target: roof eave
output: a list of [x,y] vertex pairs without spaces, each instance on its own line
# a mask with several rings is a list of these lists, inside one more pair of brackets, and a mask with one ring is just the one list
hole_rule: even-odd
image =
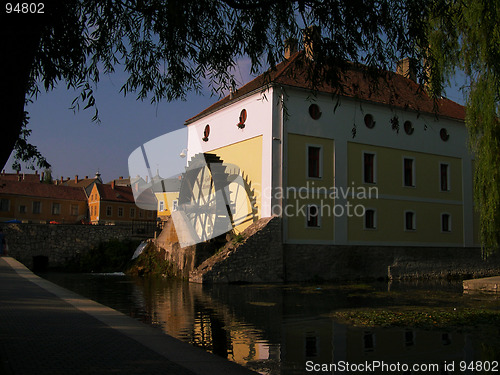
[[[275,82],[271,82],[267,84],[235,98],[231,99],[227,102],[210,110],[204,111],[200,114],[193,117],[185,121],[184,124],[186,126],[191,124],[199,120],[219,111],[232,105],[240,101],[256,94],[261,93],[274,87],[276,84]],[[223,101],[226,97],[222,99]]]

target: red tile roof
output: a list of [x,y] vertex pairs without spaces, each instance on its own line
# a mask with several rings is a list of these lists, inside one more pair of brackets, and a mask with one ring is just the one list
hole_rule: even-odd
[[[349,68],[340,74],[340,88],[325,84],[318,85],[315,89],[320,92],[338,95],[375,103],[383,104],[424,113],[434,114],[460,120],[465,120],[465,109],[462,105],[445,98],[438,99],[436,102],[428,96],[422,86],[411,80],[393,72],[383,72],[376,78],[367,74],[367,69],[363,67],[357,67],[351,63]],[[261,91],[269,86],[278,85],[310,90],[314,89],[308,78],[306,63],[303,52],[297,52],[290,59],[279,64],[273,69],[249,82],[232,94],[232,99],[227,96],[185,122],[187,125],[233,102],[237,99],[258,91]]]
[[67,186],[78,187],[85,188],[92,184],[95,181],[101,181],[97,178],[90,178],[84,179],[86,178],[82,179],[79,179],[77,183],[75,180],[76,179],[67,180],[62,183],[62,185]]
[[131,187],[129,186],[116,186],[115,184],[114,190],[111,185],[105,184],[96,184],[101,200],[106,201],[113,201],[122,202],[135,203]]
[[40,182],[40,178],[41,178],[39,174],[32,174],[18,173],[20,174],[14,173],[1,173],[0,175],[0,179],[12,181],[19,181],[21,180],[27,182]]
[[126,178],[120,177],[121,178],[110,180],[112,181],[107,182],[107,184],[112,184],[110,183],[114,182],[116,186],[131,186],[130,178]]
[[82,188],[72,187],[35,182],[17,181],[12,181],[6,180],[0,177],[0,195],[18,195],[23,196],[45,198],[65,200],[86,201],[86,196]]

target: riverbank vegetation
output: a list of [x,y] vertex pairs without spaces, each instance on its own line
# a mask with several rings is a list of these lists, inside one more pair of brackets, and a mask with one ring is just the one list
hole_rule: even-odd
[[462,329],[483,326],[495,326],[500,327],[500,311],[496,310],[479,308],[450,308],[400,307],[396,309],[380,309],[360,310],[340,311],[332,313],[331,317],[343,323],[359,327],[411,327],[425,329],[443,329],[458,328]]
[[174,277],[176,276],[174,267],[170,262],[166,260],[166,254],[164,249],[157,249],[155,245],[149,242],[141,254],[135,259],[127,264],[127,266],[124,271],[126,274],[134,276],[159,275],[166,277]]
[[85,272],[120,272],[124,270],[129,263],[132,256],[140,241],[136,240],[121,240],[113,239],[108,241],[99,243],[98,245],[93,247],[76,259],[75,258],[74,262],[68,267],[74,271]]

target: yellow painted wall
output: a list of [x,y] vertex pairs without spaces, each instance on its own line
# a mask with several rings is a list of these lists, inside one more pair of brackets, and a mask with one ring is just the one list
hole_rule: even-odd
[[[171,216],[171,209],[173,206],[173,202],[174,200],[178,200],[179,193],[177,192],[164,192],[158,193],[158,191],[155,195],[158,202],[157,212],[157,216],[160,218],[165,219],[170,216]],[[160,212],[160,201],[164,201],[164,210]]]
[[[9,200],[9,211],[0,211],[0,221],[15,220],[19,220],[25,222],[43,223],[53,221],[61,223],[74,223],[79,222],[87,216],[87,205],[86,201],[70,200],[23,196],[7,195],[3,195],[2,198]],[[57,202],[60,206],[60,214],[52,214],[52,205]],[[33,213],[33,207],[34,202],[40,202],[40,213]],[[78,207],[76,216],[73,211],[72,206]],[[25,206],[25,212],[20,212],[20,206]]]
[[[377,361],[388,363],[395,363],[395,358],[402,358],[401,363],[406,363],[411,370],[413,364],[423,365],[428,364],[441,364],[444,358],[454,359],[458,369],[458,361],[462,359],[466,340],[465,335],[456,332],[448,333],[437,331],[372,328],[348,327],[346,335],[346,355],[345,360],[352,363],[359,363]],[[365,336],[372,335],[373,347],[366,347]],[[433,373],[434,371],[423,371],[420,373]],[[385,373],[380,370],[375,373]],[[454,362],[448,359],[448,363]],[[408,340],[409,336],[413,340]]]
[[[405,150],[348,142],[348,181],[356,187],[370,187],[377,186],[379,199],[364,200],[349,200],[352,205],[362,204],[367,208],[376,208],[377,224],[377,229],[364,229],[364,218],[358,217],[348,217],[348,241],[443,243],[463,245],[463,204],[450,204],[462,201],[462,161],[458,158],[415,152]],[[363,152],[373,152],[376,156],[376,184],[363,184]],[[414,187],[403,186],[403,161],[405,157],[413,158],[415,171]],[[450,170],[450,191],[440,191],[440,163],[448,163]],[[408,210],[414,211],[416,215],[416,231],[406,231],[404,227],[404,212]],[[441,233],[441,213],[447,213],[451,215],[451,232]]]
[[[262,136],[258,136],[253,138],[217,149],[209,152],[220,157],[224,163],[234,164],[240,168],[244,180],[248,182],[250,188],[253,192],[257,209],[256,219],[260,218],[262,176]],[[251,224],[252,221],[247,221],[236,227],[236,231],[241,231]]]
[[[348,201],[354,206],[360,204],[376,210],[376,229],[364,229],[364,217],[351,216],[348,220],[348,241],[393,242],[446,243],[459,246],[463,244],[463,211],[461,205],[431,203],[399,200],[377,199],[369,200],[352,200]],[[416,219],[416,230],[410,231],[405,230],[405,222],[404,211],[415,211]],[[451,215],[451,232],[441,232],[441,213],[447,213]]]
[[[354,182],[356,186],[367,186],[373,184],[364,184],[362,178],[363,151],[376,153],[376,184],[379,190],[379,194],[405,196],[458,201],[462,201],[462,168],[461,159],[396,149],[348,142],[348,182]],[[415,176],[415,187],[403,187],[403,157],[414,158]],[[448,163],[450,170],[450,191],[440,192],[440,163]]]
[[[88,200],[88,204],[90,216],[90,222],[94,224],[116,223],[117,222],[148,221],[156,220],[156,212],[142,209],[136,206],[134,202],[124,202],[102,201],[96,185],[92,189]],[[107,208],[111,206],[111,215],[107,215]],[[123,215],[119,217],[118,213],[120,208],[122,209]],[[131,215],[131,208],[134,213],[135,214]]]
[[[331,139],[292,134],[288,134],[287,171],[287,186],[298,188],[319,189],[323,188],[330,189],[334,187],[334,141]],[[334,220],[333,209],[335,201],[327,196],[318,197],[314,197],[312,192],[295,196],[290,191],[284,195],[287,196],[284,209],[289,211],[284,213],[287,218],[287,222],[288,238],[292,240],[303,240],[332,241],[334,236],[333,231]],[[322,147],[322,165],[321,178],[309,178],[307,175],[307,145],[318,145]],[[314,204],[318,206],[323,213],[321,217],[321,224],[320,228],[309,228],[306,224],[306,217],[299,208],[309,204]]]
[[[292,240],[304,240],[327,241],[332,241],[334,237],[334,217],[333,213],[334,201],[326,197],[313,199],[288,199],[285,206],[283,215],[286,215],[287,219],[288,238]],[[307,206],[311,204],[318,206],[320,213],[320,227],[307,227]]]
[[[292,134],[288,134],[288,152],[287,157],[288,161],[287,178],[287,186],[295,186],[297,187],[306,186],[309,181],[309,186],[314,186],[319,187],[323,186],[329,188],[333,187],[334,179],[334,141],[331,139]],[[307,178],[307,145],[318,145],[322,146],[323,156],[322,178]]]

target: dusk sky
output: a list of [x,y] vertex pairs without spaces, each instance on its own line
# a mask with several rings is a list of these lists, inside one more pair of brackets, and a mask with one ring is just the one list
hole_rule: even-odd
[[[94,176],[97,171],[101,173],[104,183],[120,176],[128,177],[128,158],[131,152],[145,142],[169,132],[183,127],[184,122],[218,100],[218,96],[211,96],[207,88],[202,96],[193,94],[189,95],[186,101],[164,102],[157,104],[150,104],[149,100],[138,101],[133,93],[124,97],[119,91],[126,77],[122,71],[108,76],[102,76],[95,92],[101,123],[92,123],[93,109],[81,110],[75,113],[70,108],[76,92],[67,90],[64,83],[59,84],[54,90],[40,95],[28,108],[30,119],[29,128],[33,131],[29,141],[36,146],[52,166],[52,178],[68,177],[72,179],[77,175],[81,178]],[[244,60],[236,71],[236,78],[241,87],[250,80],[248,63]],[[463,95],[458,89],[460,83],[452,82],[452,86],[446,92],[448,98],[463,104]],[[4,168],[8,172],[12,172],[12,156]],[[21,172],[34,173],[23,165]],[[179,145],[179,153],[185,148]]]

